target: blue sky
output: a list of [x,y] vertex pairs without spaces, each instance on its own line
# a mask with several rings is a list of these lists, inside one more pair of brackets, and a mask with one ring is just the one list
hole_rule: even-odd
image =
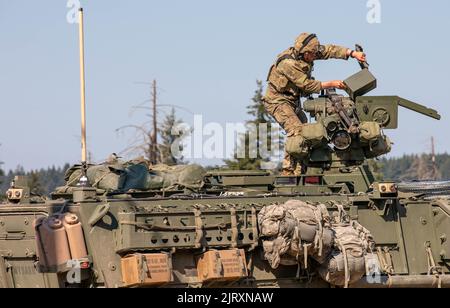
[[[157,79],[161,88],[160,103],[179,105],[204,116],[204,122],[238,122],[247,119],[245,108],[253,94],[256,79],[265,79],[269,67],[279,52],[292,45],[295,38],[300,32],[316,32],[323,43],[334,43],[351,47],[358,42],[365,47],[372,72],[378,79],[378,88],[372,95],[398,95],[439,110],[443,118],[440,123],[405,110],[400,113],[400,130],[386,132],[396,144],[390,156],[429,151],[430,137],[435,135],[438,153],[450,151],[449,129],[450,101],[449,93],[450,45],[448,38],[450,1],[381,1],[381,24],[369,24],[366,19],[368,9],[366,0],[328,1],[155,1],[141,0],[125,1],[87,0],[82,2],[85,9],[88,123],[88,146],[97,162],[126,147],[131,132],[118,136],[114,130],[126,124],[139,124],[145,121],[145,114],[130,115],[130,109],[148,98],[149,89],[135,82]],[[77,26],[66,21],[68,10],[65,0],[51,1],[0,0],[0,104],[1,108],[0,135],[0,161],[5,162],[4,169],[14,168],[19,164],[28,169],[78,162],[80,156],[78,37]],[[329,61],[316,64],[315,77],[320,80],[344,79],[359,69],[356,62]],[[193,118],[189,113],[179,110],[178,115],[188,122]]]

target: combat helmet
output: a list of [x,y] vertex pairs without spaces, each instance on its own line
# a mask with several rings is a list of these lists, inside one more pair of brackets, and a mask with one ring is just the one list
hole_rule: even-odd
[[301,33],[297,38],[295,42],[294,49],[297,53],[298,55],[302,55],[306,52],[310,52],[315,53],[320,57],[320,56],[323,51],[323,47],[320,43],[316,35],[317,34]]

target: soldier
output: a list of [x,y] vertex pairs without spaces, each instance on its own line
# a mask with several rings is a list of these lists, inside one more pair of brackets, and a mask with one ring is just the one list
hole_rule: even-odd
[[[315,34],[302,33],[296,40],[294,47],[291,47],[279,55],[276,62],[271,68],[267,78],[268,86],[266,94],[263,100],[266,111],[273,116],[286,132],[288,137],[295,136],[301,133],[303,124],[307,122],[306,116],[301,109],[300,98],[309,96],[314,93],[319,93],[324,89],[334,88],[341,89],[345,89],[344,83],[339,80],[324,82],[314,80],[311,75],[314,64],[314,60],[324,60],[332,58],[348,60],[350,56],[361,62],[365,62],[366,58],[364,53],[355,51],[348,48],[332,45],[322,46]],[[282,175],[299,175],[299,166],[295,159],[286,152],[283,163],[283,171]]]

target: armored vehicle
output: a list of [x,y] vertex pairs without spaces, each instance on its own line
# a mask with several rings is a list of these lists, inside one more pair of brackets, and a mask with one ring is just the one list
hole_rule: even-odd
[[399,105],[437,119],[441,118],[436,111],[395,96],[364,96],[376,86],[376,80],[366,68],[347,81],[349,96],[338,95],[334,90],[303,102],[304,108],[316,121],[307,125],[301,139],[288,141],[288,146],[306,167],[302,176],[284,177],[261,171],[226,171],[204,172],[200,166],[182,166],[163,169],[137,161],[124,164],[115,162],[97,166],[76,166],[68,171],[66,186],[58,189],[49,200],[33,196],[24,177],[17,177],[7,192],[8,203],[0,205],[0,287],[9,287],[331,287],[450,287],[450,220],[450,183],[412,183],[376,182],[366,160],[389,152],[391,143],[382,131],[397,128]]
[[376,87],[376,79],[363,64],[360,72],[346,80],[348,97],[330,90],[303,102],[303,109],[315,120],[303,127],[302,134],[288,139],[286,149],[302,163],[304,169],[301,176],[279,176],[263,171],[222,171],[206,172],[199,166],[152,166],[141,160],[123,163],[114,159],[98,166],[87,164],[84,89],[83,15],[80,10],[80,41],[82,117],[82,164],[67,170],[65,186],[59,188],[48,198],[32,195],[26,177],[16,177],[6,193],[7,202],[0,205],[0,287],[12,288],[27,287],[56,288],[87,287],[123,288],[128,287],[232,287],[236,288],[293,287],[450,287],[450,182],[397,183],[388,181],[377,182],[367,162],[391,151],[391,143],[384,130],[397,128],[399,105],[436,119],[441,119],[436,111],[396,96],[365,96]]

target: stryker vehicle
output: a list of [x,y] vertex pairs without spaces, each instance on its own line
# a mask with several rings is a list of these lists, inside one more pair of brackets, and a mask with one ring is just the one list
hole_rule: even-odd
[[279,176],[263,171],[225,171],[203,172],[199,166],[184,166],[159,169],[144,162],[110,162],[96,166],[84,163],[67,171],[65,186],[57,189],[49,199],[33,195],[24,177],[16,177],[6,194],[8,202],[0,205],[0,287],[14,288],[25,287],[58,288],[85,287],[227,287],[240,288],[287,287],[450,287],[450,184],[445,182],[397,183],[387,181],[377,182],[366,161],[389,152],[392,145],[382,130],[397,128],[399,105],[433,118],[441,119],[436,111],[395,96],[364,96],[376,86],[376,80],[365,66],[361,71],[345,81],[350,96],[344,97],[331,90],[305,101],[303,107],[315,121],[306,125],[301,137],[288,140],[288,149],[302,161],[304,168],[302,176]]
[[[0,286],[7,287],[244,287],[450,287],[450,207],[448,197],[450,190],[448,183],[421,183],[399,184],[391,182],[376,182],[365,160],[387,152],[389,140],[379,130],[397,128],[398,106],[402,106],[434,118],[441,118],[435,111],[398,97],[374,97],[357,94],[353,98],[340,96],[331,91],[319,97],[305,101],[303,109],[317,119],[313,126],[321,125],[325,132],[320,144],[310,145],[310,154],[302,158],[307,167],[304,176],[284,177],[261,171],[220,171],[201,174],[201,181],[195,188],[179,181],[170,189],[137,189],[119,184],[113,192],[100,188],[106,172],[94,181],[89,170],[100,166],[89,166],[87,174],[93,187],[76,186],[68,177],[67,187],[52,194],[51,200],[33,197],[24,178],[18,176],[7,193],[8,203],[0,205]],[[370,79],[376,81],[366,68],[356,75],[356,80]],[[350,92],[356,93],[367,85],[368,81],[356,86],[347,80]],[[80,166],[67,175],[80,179]],[[365,138],[365,126],[376,132]],[[117,170],[109,166],[111,174],[117,175]],[[128,172],[125,181],[134,180]],[[145,169],[150,179],[156,176]]]

